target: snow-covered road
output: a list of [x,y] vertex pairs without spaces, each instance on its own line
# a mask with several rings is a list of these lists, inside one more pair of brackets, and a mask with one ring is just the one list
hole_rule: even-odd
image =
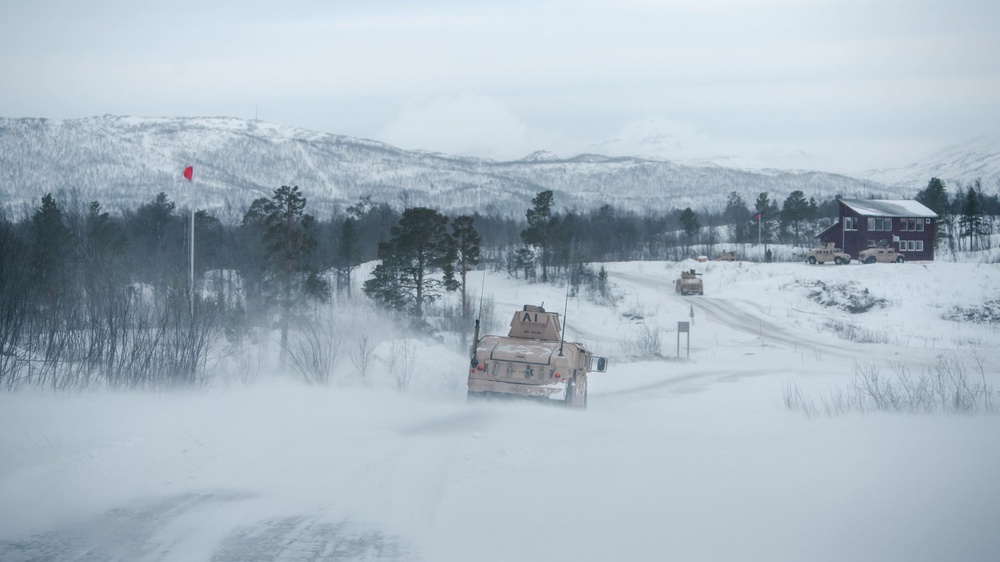
[[[617,300],[612,307],[572,298],[569,308],[570,335],[596,341],[613,360],[607,373],[592,375],[587,411],[516,401],[466,402],[462,390],[464,356],[454,349],[428,339],[410,392],[394,391],[389,373],[374,373],[369,386],[308,387],[277,376],[252,386],[169,393],[90,392],[58,395],[34,391],[0,395],[0,560],[154,561],[479,560],[889,560],[993,560],[1000,549],[1000,487],[994,474],[1000,463],[1000,416],[850,415],[809,419],[784,407],[783,392],[791,385],[816,398],[851,381],[853,365],[864,358],[886,371],[909,360],[921,368],[937,357],[960,358],[979,376],[969,351],[977,350],[988,382],[1000,384],[1000,334],[995,327],[942,321],[941,312],[958,303],[985,299],[1000,287],[1000,272],[959,264],[906,265],[902,268],[809,268],[801,264],[713,264],[706,271],[706,297],[678,298],[672,290],[670,264],[610,264]],[[878,296],[893,297],[885,307],[855,316],[809,301],[801,280],[854,281]],[[565,289],[491,277],[489,287],[497,302],[562,303]],[[632,357],[619,348],[640,326],[663,332],[660,356]],[[821,326],[828,318],[891,335],[884,343],[846,342]],[[694,304],[690,360],[675,357],[676,322],[686,320]],[[956,289],[955,280],[975,280]]]

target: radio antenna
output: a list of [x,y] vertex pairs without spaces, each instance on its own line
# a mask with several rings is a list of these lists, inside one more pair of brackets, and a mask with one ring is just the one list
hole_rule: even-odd
[[483,301],[485,289],[486,275],[486,269],[485,264],[483,270],[483,275],[481,288],[479,309],[477,313],[477,322],[481,317],[483,305]]
[[478,346],[479,335],[480,331],[480,322],[483,306],[483,301],[485,288],[486,272],[486,267],[484,265],[479,308],[475,322],[474,333],[474,340],[470,352],[473,359],[475,358],[475,351]]
[[563,351],[568,313],[568,302],[570,286],[572,285],[573,253],[572,240],[570,243],[570,270],[566,288],[563,319],[563,324],[560,336],[560,341],[559,356],[563,357]]

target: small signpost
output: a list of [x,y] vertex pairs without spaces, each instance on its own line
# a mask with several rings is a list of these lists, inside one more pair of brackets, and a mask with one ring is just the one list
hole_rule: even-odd
[[690,356],[690,326],[689,322],[679,321],[678,324],[677,349],[677,356],[680,357],[680,335],[682,332],[687,334],[687,358],[691,357]]

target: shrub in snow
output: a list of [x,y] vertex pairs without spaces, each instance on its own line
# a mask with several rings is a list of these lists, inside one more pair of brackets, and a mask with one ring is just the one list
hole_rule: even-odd
[[942,316],[945,320],[964,321],[985,324],[1000,324],[1000,299],[996,299],[988,301],[977,307],[971,307],[967,308],[955,306],[947,313]]
[[914,374],[909,367],[901,364],[893,366],[891,376],[883,375],[876,365],[869,363],[854,365],[854,379],[848,386],[833,389],[829,396],[821,398],[818,402],[803,394],[795,384],[785,386],[784,403],[787,409],[804,413],[808,417],[824,414],[828,416],[852,413],[890,412],[894,413],[925,414],[947,413],[952,414],[1000,413],[1000,397],[986,381],[981,363],[979,377],[970,376],[964,363],[957,360],[942,359],[934,367]]
[[867,288],[862,288],[855,282],[848,282],[829,284],[817,280],[805,284],[809,289],[808,298],[824,306],[837,308],[855,314],[866,312],[877,306],[885,307],[887,300],[871,295]]
[[621,345],[624,353],[629,356],[636,357],[658,357],[662,356],[662,342],[661,331],[659,327],[655,325],[651,325],[644,322],[637,326],[633,337],[623,341]]

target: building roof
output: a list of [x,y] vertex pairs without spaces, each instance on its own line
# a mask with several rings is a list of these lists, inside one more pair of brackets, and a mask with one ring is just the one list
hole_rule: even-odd
[[938,218],[937,214],[922,204],[912,200],[872,200],[840,199],[842,203],[863,216],[900,217],[913,217]]
[[838,221],[831,225],[827,228],[818,234],[813,237],[815,238],[820,238],[829,233],[839,232],[842,224]]

